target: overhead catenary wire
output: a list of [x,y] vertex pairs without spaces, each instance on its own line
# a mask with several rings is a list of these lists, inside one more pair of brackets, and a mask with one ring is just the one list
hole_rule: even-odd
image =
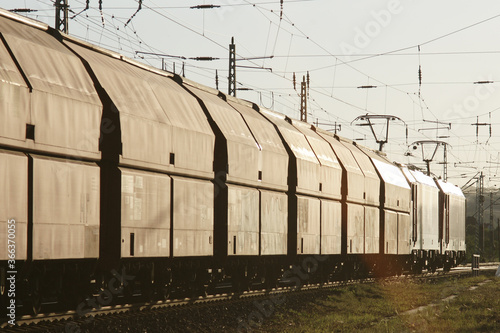
[[[311,93],[311,98],[317,99],[317,106],[314,102],[315,108],[311,112],[325,112],[320,110],[327,110],[324,115],[332,116],[332,113],[338,112],[340,103],[347,107],[343,109],[350,110],[355,108],[357,103],[355,99],[348,99],[344,98],[344,94],[339,89],[349,89],[349,87],[345,85],[342,85],[340,81],[334,79],[331,81],[333,85],[329,86],[326,84],[321,87],[319,85],[311,86],[310,95]],[[381,105],[384,105],[384,110],[387,110],[387,96],[389,96],[389,101],[393,101],[393,94],[388,92],[392,92],[392,87],[399,88],[403,88],[402,91],[405,95],[409,97],[408,100],[410,107],[416,102],[421,104],[425,113],[426,114],[422,114],[422,118],[426,119],[428,115],[427,111],[429,108],[425,99],[419,99],[422,97],[422,91],[420,94],[420,98],[416,92],[417,85],[414,83],[400,83],[386,82],[383,84],[376,83],[379,87],[383,87],[385,85],[385,98],[385,102]],[[120,40],[119,47],[125,51],[126,46],[128,51],[131,45],[137,44],[141,40],[136,35],[132,35],[131,30],[124,31],[131,35],[128,38],[121,34],[121,31],[108,33],[107,24],[105,29],[101,29],[102,35],[102,42],[104,46],[111,43],[110,38],[111,34],[118,36],[117,40]],[[258,84],[251,84],[255,86],[259,86],[259,90],[263,92],[268,91],[266,92],[274,91],[275,96],[277,101],[282,98],[288,100],[284,103],[293,103],[293,96],[289,96],[289,94],[283,94],[280,88],[274,89],[265,88]],[[192,67],[197,69],[196,72],[198,73],[193,73],[193,75],[199,75],[204,77],[209,76],[213,83],[214,68],[211,69],[205,66],[195,66],[191,63],[186,63],[186,66]],[[439,85],[437,84],[448,85],[471,84],[471,82],[467,80],[468,81],[448,80],[449,81],[444,80],[438,83],[439,80],[434,80],[434,82],[429,81],[425,80],[425,85]],[[462,139],[462,144],[458,146],[460,147],[468,145],[466,141],[471,141],[470,137],[461,133],[456,133],[456,131],[452,131],[452,137],[456,140]],[[296,41],[300,41],[307,40],[307,37],[301,36],[299,32],[298,36],[294,30],[293,35],[291,34],[290,40],[290,44],[288,45],[289,51],[292,47],[292,42],[294,45]],[[464,54],[468,53],[470,54],[493,53],[497,53],[494,51],[477,51],[473,52],[440,52],[443,53],[447,53],[451,55],[458,54]],[[465,115],[464,117],[458,118],[456,114],[452,114],[454,119],[453,121],[450,117],[450,121],[461,122],[468,117],[471,118],[476,116],[475,114],[471,115]],[[82,25],[87,29],[83,31],[88,34],[91,28],[91,24],[85,22],[82,15],[80,19]],[[325,98],[322,97],[328,95],[333,95],[344,102],[340,102],[332,98],[333,102],[328,101],[325,104]],[[284,11],[282,18],[283,23],[282,26],[288,26],[287,11]],[[287,75],[286,73],[277,72],[272,75],[277,74],[282,77],[286,77],[287,81],[291,81],[291,75]],[[429,54],[433,52],[419,52],[421,56],[437,56],[439,52],[434,52],[435,54]],[[336,68],[343,65],[339,60],[335,59],[335,68],[333,72],[336,73]],[[477,152],[482,154],[486,153],[484,147],[478,147]],[[290,53],[290,51],[287,52],[289,53],[286,57],[286,61],[287,61],[296,55]],[[289,62],[287,64],[287,69],[300,73],[296,69],[291,67]],[[269,5],[276,4],[278,7],[278,1],[273,2],[269,1]],[[259,6],[263,4],[261,4],[253,1],[252,6],[255,5]],[[412,52],[405,52],[403,51],[401,55],[403,57],[403,53],[412,54],[417,54]],[[113,27],[118,27],[119,24],[116,21],[113,25]],[[149,62],[151,65],[154,59],[144,60]],[[113,19],[106,16],[107,21],[113,21]],[[278,18],[271,18],[276,23],[278,22]],[[389,56],[397,56],[397,54],[386,54]],[[282,13],[277,11],[273,15],[277,15]],[[119,19],[126,21],[128,17],[123,18]],[[325,57],[330,57],[332,56],[326,53]],[[145,43],[140,46],[147,48]],[[293,30],[291,29],[285,29],[281,31],[284,32],[287,30]],[[417,134],[412,131],[412,136]],[[247,86],[246,82],[240,82]],[[370,101],[372,101],[371,94],[370,92]],[[390,103],[391,108],[394,103]],[[102,14],[106,15],[105,10]],[[275,105],[279,106],[278,101]],[[129,7],[130,9],[134,9],[134,7]],[[118,19],[115,15],[115,21]],[[214,35],[208,35],[209,38]],[[424,43],[420,43],[419,45],[424,45]],[[279,40],[283,39],[282,35]],[[483,112],[479,112],[484,115],[484,110]],[[307,69],[311,72],[311,68]],[[304,72],[308,71],[304,68]],[[346,102],[351,104],[351,105],[344,103]],[[434,105],[430,104],[429,105],[434,107]],[[245,3],[244,3],[244,5],[250,5]],[[275,38],[271,38],[270,41],[274,39]],[[483,81],[484,80],[480,80],[476,82]],[[312,37],[314,40],[314,36],[309,36]],[[279,57],[277,54],[275,57]],[[270,67],[274,67],[274,64]],[[494,80],[490,80],[494,83]],[[354,89],[354,85],[351,89]],[[320,89],[326,89],[324,91]],[[328,94],[324,94],[325,91]],[[281,95],[283,97],[277,97]],[[365,109],[367,103],[365,103]],[[326,104],[329,107],[325,107]],[[471,149],[467,149],[468,152]],[[105,8],[107,11],[108,7]],[[370,103],[369,108],[372,103]],[[183,8],[187,8],[186,6]],[[99,18],[100,14],[97,18]],[[437,112],[434,113],[438,114]],[[106,2],[103,3],[106,4]],[[241,48],[244,49],[244,47]],[[425,89],[424,94],[426,90]],[[396,94],[397,99],[398,98]],[[334,106],[337,105],[337,107]]]

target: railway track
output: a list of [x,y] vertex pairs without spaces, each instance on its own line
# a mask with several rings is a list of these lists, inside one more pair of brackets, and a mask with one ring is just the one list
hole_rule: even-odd
[[[16,319],[16,327],[3,322],[0,327],[4,332],[31,332],[43,330],[50,332],[80,332],[80,327],[91,323],[98,326],[106,321],[111,317],[127,319],[126,318],[145,316],[154,311],[169,311],[188,307],[192,309],[211,306],[215,304],[220,305],[227,305],[237,302],[253,302],[265,299],[278,299],[284,295],[291,293],[310,292],[325,290],[361,283],[372,283],[378,279],[370,277],[363,279],[304,285],[299,288],[283,286],[270,290],[254,290],[241,293],[223,293],[201,297],[176,299],[153,302],[139,302],[131,304],[125,304],[97,307],[90,310],[83,316],[79,316],[76,310],[61,312],[53,312],[31,316],[23,316]],[[472,272],[470,267],[457,267],[446,273],[441,270],[431,273],[426,273],[415,275],[403,275],[383,278],[387,280],[409,279],[432,280],[454,277],[459,278],[471,276]],[[481,268],[481,272],[494,271],[498,268],[498,264],[484,264]]]

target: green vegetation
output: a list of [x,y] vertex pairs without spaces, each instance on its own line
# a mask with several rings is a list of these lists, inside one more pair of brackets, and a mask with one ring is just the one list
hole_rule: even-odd
[[[458,280],[454,279],[430,283],[419,282],[403,279],[397,281],[349,286],[336,290],[328,291],[323,295],[307,302],[294,302],[290,300],[271,318],[262,325],[260,332],[457,332],[500,332],[500,279],[485,276]],[[435,305],[414,313],[404,313],[407,311],[431,304]],[[469,288],[487,279],[491,280],[473,290]],[[452,295],[457,296],[448,302],[441,301]]]
[[[466,262],[471,263],[473,254],[481,254],[481,262],[493,262],[500,261],[499,240],[500,234],[496,220],[493,226],[490,225],[488,220],[484,225],[478,225],[475,217],[468,217],[466,221],[466,243],[467,251],[466,253],[467,257]],[[484,234],[483,231],[483,226],[484,228]],[[484,243],[483,240],[483,235],[484,237]]]
[[[499,238],[500,210],[498,203],[500,202],[500,193],[497,189],[491,188],[486,188],[483,200],[483,220],[484,224],[478,226],[477,219],[478,214],[477,210],[476,189],[473,187],[464,193],[467,199],[467,207],[466,211],[468,216],[466,220],[466,236],[467,258],[467,262],[470,263],[473,254],[481,254],[481,262],[500,261],[500,242]],[[493,208],[492,221],[490,215],[490,208]],[[488,195],[493,191],[493,196]]]

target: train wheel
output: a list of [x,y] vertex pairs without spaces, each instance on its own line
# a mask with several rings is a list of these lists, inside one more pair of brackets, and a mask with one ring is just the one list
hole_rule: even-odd
[[141,282],[141,294],[145,301],[150,301],[153,299],[154,293],[154,283],[151,279],[151,277],[146,276]]
[[127,281],[129,282],[125,285],[123,285],[123,294],[125,301],[129,303],[133,303],[134,296],[136,292],[137,288],[137,281],[133,280],[134,281]]
[[28,300],[29,304],[28,308],[31,308],[31,311],[33,315],[37,315],[41,312],[42,308],[42,299],[40,289],[40,281],[38,277],[36,276],[32,276],[30,280],[30,287],[31,291]]
[[423,266],[421,261],[420,260],[416,260],[413,264],[412,266],[412,270],[413,274],[422,274],[423,269],[422,266]]
[[160,300],[168,300],[170,297],[174,289],[173,287],[172,278],[172,274],[170,270],[165,270],[164,272],[155,278],[155,286],[157,297]]
[[203,297],[207,295],[207,287],[204,285],[199,273],[195,271],[192,271],[188,276],[187,280],[187,284],[185,286],[185,291],[188,298],[193,298],[191,299],[197,298],[201,296]]
[[6,271],[4,267],[0,267],[0,296],[4,296],[6,289],[7,282],[6,277]]
[[96,274],[95,279],[95,284],[93,290],[94,293],[98,293],[99,291],[104,289],[107,288],[106,279],[104,273],[100,272]]
[[236,292],[241,293],[245,292],[250,290],[250,280],[246,277],[236,277],[234,283],[234,287]]
[[158,292],[158,296],[160,300],[164,300],[164,301],[169,299],[172,293],[173,287],[172,289],[172,285],[168,284],[160,288]]
[[75,270],[67,273],[63,278],[61,289],[58,298],[63,309],[76,309],[77,305],[84,299],[81,295],[85,295],[88,289],[83,281],[85,281],[85,274],[80,273],[79,271]]
[[189,294],[190,298],[194,298],[205,297],[207,296],[207,292],[208,286],[197,284],[199,283],[193,283],[189,285]]
[[448,261],[447,260],[444,264],[443,269],[444,272],[449,272],[451,270],[451,266],[452,266],[450,262]]
[[271,290],[278,287],[279,283],[280,277],[282,274],[280,270],[268,270],[264,278],[263,285],[266,290]]
[[34,292],[31,297],[31,303],[32,313],[35,315],[37,315],[41,312],[42,308],[41,296],[39,292]]

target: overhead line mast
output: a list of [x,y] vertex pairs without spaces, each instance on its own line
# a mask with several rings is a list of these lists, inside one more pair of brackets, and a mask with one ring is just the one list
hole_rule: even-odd
[[479,143],[479,127],[482,126],[489,126],[489,137],[486,142],[487,144],[492,135],[492,131],[491,116],[491,111],[489,114],[490,122],[488,123],[479,123],[479,116],[477,116],[477,120],[476,123],[471,124],[471,125],[476,127],[476,143]]
[[69,9],[68,0],[56,0],[54,5],[56,9],[55,22],[55,29],[67,34],[69,32],[68,29],[68,17]]
[[307,122],[307,84],[305,76],[303,76],[303,80],[301,83],[301,91],[300,98],[301,96],[300,115],[300,120],[304,122]]
[[240,60],[249,61],[247,60],[266,59],[271,59],[275,56],[268,56],[256,57],[244,58],[236,59],[236,52],[235,48],[234,37],[231,37],[231,44],[229,44],[229,63],[228,86],[228,95],[236,97],[236,90],[252,90],[249,88],[236,88],[236,67],[244,68],[259,69],[263,69],[270,70],[272,73],[272,68],[268,68],[251,66],[236,65],[236,61]]
[[231,38],[231,43],[229,46],[229,64],[228,85],[228,95],[230,95],[236,97],[236,54],[234,41],[234,37]]

